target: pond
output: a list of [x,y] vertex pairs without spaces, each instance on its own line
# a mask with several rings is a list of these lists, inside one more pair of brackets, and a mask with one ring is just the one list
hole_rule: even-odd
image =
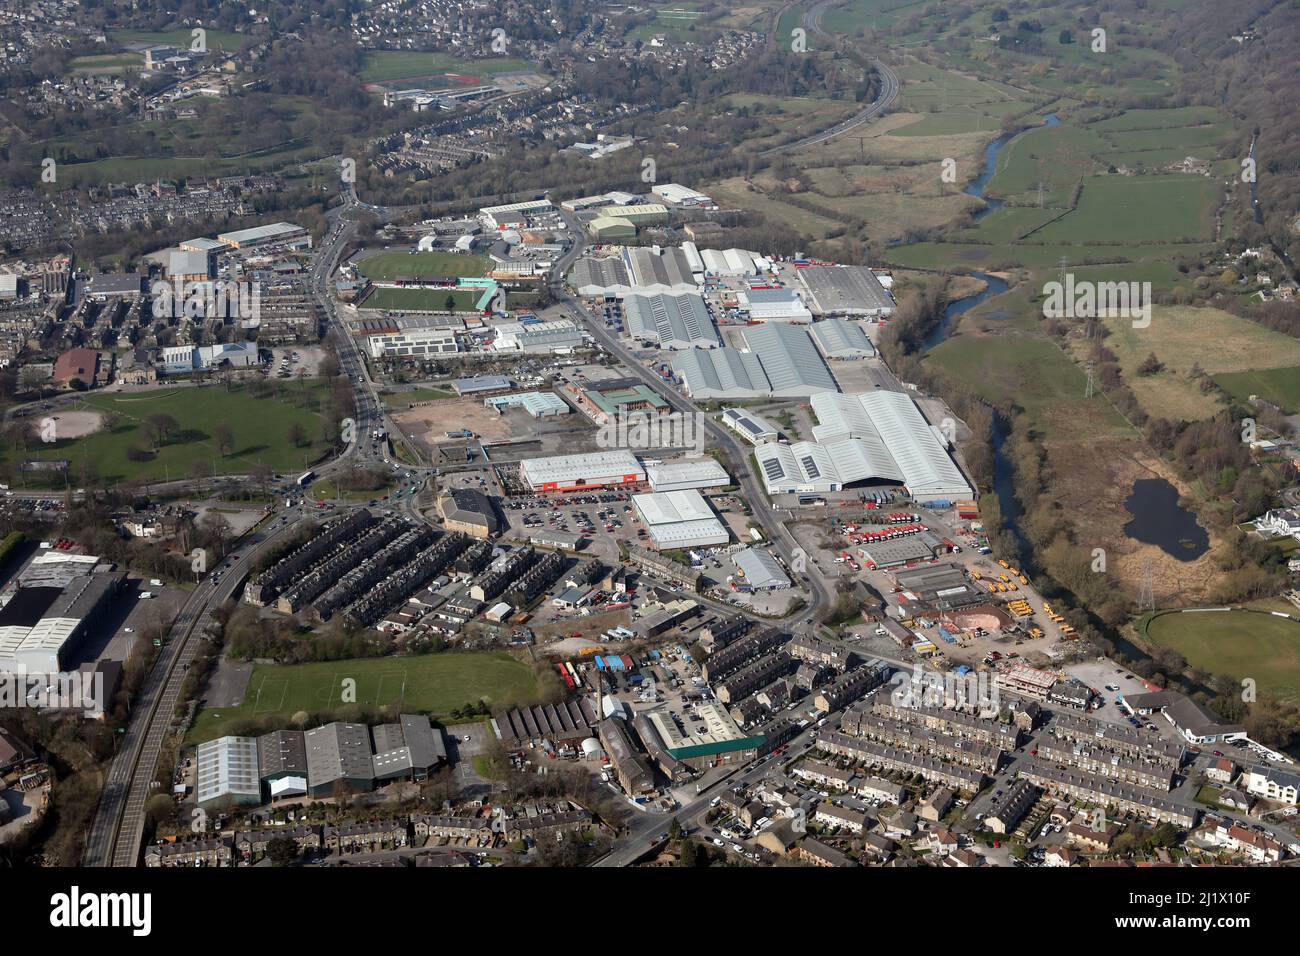
[[1195,515],[1179,506],[1177,489],[1163,479],[1141,479],[1134,482],[1131,493],[1124,505],[1134,518],[1124,526],[1125,533],[1135,540],[1158,546],[1162,551],[1181,561],[1192,561],[1209,550],[1208,532],[1199,525]]

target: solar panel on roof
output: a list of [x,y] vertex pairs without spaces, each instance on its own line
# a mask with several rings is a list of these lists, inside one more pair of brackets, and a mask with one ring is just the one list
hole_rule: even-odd
[[811,456],[801,457],[801,463],[809,477],[814,478],[820,477],[820,472],[814,460]]
[[773,459],[769,459],[762,464],[769,480],[774,480],[786,477],[783,468],[779,460]]

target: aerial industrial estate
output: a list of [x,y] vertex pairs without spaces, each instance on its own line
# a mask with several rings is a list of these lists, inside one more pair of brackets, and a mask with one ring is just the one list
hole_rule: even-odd
[[977,1],[954,8],[844,0],[789,5],[387,4],[339,14],[317,3],[179,14],[143,0],[129,10],[44,0],[7,11],[0,163],[0,412],[0,856],[28,868],[832,868],[938,870],[1288,868],[1300,862],[1300,298],[1300,190],[1292,121],[1234,84],[1300,51],[1300,21],[1265,2],[1230,15],[1209,2],[1126,4],[1104,11]]

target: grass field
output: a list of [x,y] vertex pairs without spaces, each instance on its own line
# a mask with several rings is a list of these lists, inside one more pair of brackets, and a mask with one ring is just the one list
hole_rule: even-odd
[[[1193,667],[1239,679],[1252,678],[1262,692],[1291,700],[1300,699],[1300,622],[1264,614],[1234,611],[1174,613],[1157,616],[1149,622],[1147,633],[1152,642],[1177,650]],[[1290,613],[1300,615],[1300,611],[1291,606]]]
[[1085,179],[1077,207],[1065,216],[1035,233],[1034,241],[1079,243],[1119,241],[1133,242],[1181,240],[1207,240],[1213,237],[1213,208],[1221,189],[1218,182],[1199,176],[1153,175],[1127,177],[1107,176]]
[[[110,41],[129,48],[136,47],[141,48],[158,45],[169,45],[185,50],[190,49],[193,39],[193,35],[189,27],[163,31],[129,30],[113,30],[108,34]],[[213,51],[220,49],[230,52],[242,51],[253,44],[256,40],[252,36],[208,28],[205,37],[208,50]]]
[[[1300,399],[1300,385],[1286,373],[1300,363],[1300,341],[1217,309],[1181,307],[1155,307],[1149,329],[1134,329],[1130,320],[1110,319],[1106,323],[1111,332],[1105,343],[1118,356],[1122,372],[1148,414],[1173,419],[1194,420],[1212,415],[1219,406],[1218,400],[1200,390],[1199,382],[1189,376],[1194,364],[1213,377],[1232,372],[1247,377],[1237,380],[1245,385],[1250,376],[1266,376],[1294,400]],[[1166,368],[1152,376],[1141,376],[1136,369],[1152,351]],[[1256,372],[1254,368],[1266,361],[1290,367]],[[1261,394],[1253,389],[1245,394]]]
[[510,57],[499,57],[479,59],[464,59],[440,52],[400,51],[370,51],[366,56],[360,78],[369,83],[415,78],[450,73],[473,78],[483,78],[505,73],[528,71],[535,69],[528,62]]
[[[188,478],[196,463],[214,467],[222,474],[248,473],[260,461],[280,472],[301,471],[305,460],[314,460],[324,452],[321,416],[314,411],[325,387],[315,380],[306,380],[306,393],[312,403],[311,409],[299,404],[303,390],[297,382],[284,385],[284,398],[258,398],[244,387],[228,393],[222,386],[161,388],[155,391],[117,395],[89,393],[82,407],[118,417],[117,426],[85,437],[29,446],[26,458],[69,459],[74,476],[84,461],[92,464],[101,482]],[[144,423],[154,414],[170,414],[180,428],[151,461],[131,461],[126,454],[131,446],[152,447]],[[229,424],[234,434],[234,451],[223,458],[214,449],[211,435],[218,424]],[[294,448],[288,437],[292,424],[302,425],[312,444]]]
[[1215,382],[1228,393],[1241,400],[1248,400],[1251,395],[1257,395],[1277,404],[1291,414],[1300,409],[1300,366],[1220,373],[1213,376]]
[[408,409],[411,403],[418,402],[444,400],[457,397],[453,391],[436,388],[418,388],[404,391],[382,393],[381,397],[386,407],[392,409]]
[[90,55],[73,58],[69,63],[70,69],[75,73],[86,75],[106,75],[121,74],[131,70],[138,71],[143,69],[144,59],[142,54],[134,52],[126,52],[117,54]]
[[372,280],[391,280],[401,275],[465,277],[481,277],[486,273],[490,261],[483,256],[442,251],[430,251],[411,254],[406,251],[386,251],[359,261],[357,267],[361,273]]
[[490,703],[527,703],[535,701],[536,679],[530,667],[502,652],[447,653],[420,656],[370,659],[291,665],[262,665],[253,669],[241,706],[200,710],[187,739],[192,744],[224,735],[227,727],[238,721],[269,717],[292,717],[295,713],[343,708],[343,680],[354,679],[356,705],[391,708],[391,712],[426,712],[436,717],[449,714],[453,709],[484,700]]

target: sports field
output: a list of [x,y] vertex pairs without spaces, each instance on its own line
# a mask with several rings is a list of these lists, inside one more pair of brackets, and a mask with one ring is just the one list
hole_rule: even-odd
[[451,312],[474,312],[478,300],[482,297],[482,290],[425,289],[418,288],[377,288],[357,308],[364,309],[422,312],[448,312],[448,296],[452,299]]
[[[1261,692],[1292,700],[1300,698],[1300,622],[1262,613],[1239,611],[1208,611],[1163,614],[1151,620],[1146,630],[1153,643],[1178,650],[1193,667],[1238,679],[1253,678]],[[1284,610],[1300,618],[1300,609],[1273,601],[1266,608]]]
[[[379,658],[293,665],[267,665],[255,667],[240,706],[201,710],[187,738],[192,743],[223,736],[231,725],[244,720],[274,717],[291,718],[295,713],[331,710],[354,704],[361,706],[390,708],[392,712],[421,712],[437,716],[449,714],[453,709],[481,701],[527,703],[536,700],[536,679],[530,667],[503,652],[447,653],[420,656]],[[354,694],[344,697],[347,681],[355,681]]]
[[483,256],[442,251],[429,251],[412,254],[406,251],[385,251],[357,262],[358,271],[372,280],[390,280],[402,276],[482,277],[488,269],[489,260]]
[[[196,464],[214,467],[219,474],[249,473],[259,461],[281,472],[301,471],[305,460],[315,460],[324,450],[321,416],[314,411],[324,389],[317,380],[283,384],[283,397],[256,397],[247,387],[229,391],[218,385],[201,387],[185,386],[122,394],[88,393],[81,408],[100,412],[116,422],[85,437],[58,440],[49,444],[37,442],[27,448],[26,458],[69,459],[74,477],[87,462],[104,484],[128,480],[156,480],[187,478]],[[149,460],[139,461],[128,458],[128,448],[153,449],[148,423],[151,416],[170,415],[178,426]],[[223,423],[232,429],[234,444],[228,454],[221,456],[213,445],[214,430]],[[302,427],[310,443],[297,448],[289,440],[289,431],[295,423]]]
[[529,71],[534,68],[525,61],[508,57],[476,59],[463,59],[441,52],[401,51],[380,50],[367,53],[360,78],[369,83],[416,78],[451,73],[475,79],[493,76],[504,73]]

